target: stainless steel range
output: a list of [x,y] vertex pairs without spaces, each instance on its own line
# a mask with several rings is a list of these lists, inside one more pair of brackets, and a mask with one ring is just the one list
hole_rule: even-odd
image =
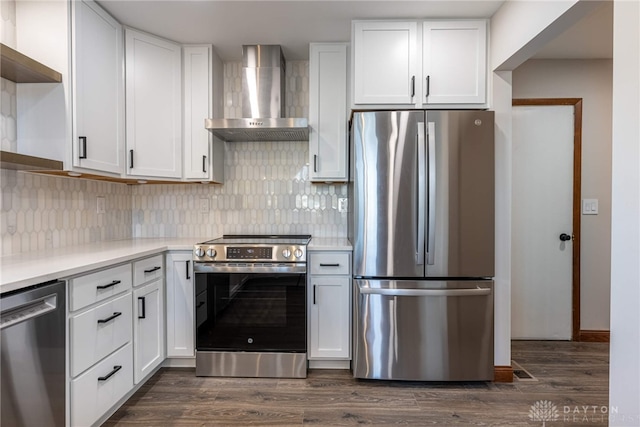
[[305,378],[307,369],[306,338],[306,303],[307,245],[311,239],[309,235],[260,236],[256,235],[226,235],[220,238],[195,245],[193,255],[196,289],[196,376],[275,377]]

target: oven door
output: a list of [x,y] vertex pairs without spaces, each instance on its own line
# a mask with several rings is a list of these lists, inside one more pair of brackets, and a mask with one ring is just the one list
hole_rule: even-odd
[[200,351],[305,353],[306,349],[306,270],[287,272],[253,271],[249,272],[226,268],[218,268],[202,264],[196,270],[196,349]]

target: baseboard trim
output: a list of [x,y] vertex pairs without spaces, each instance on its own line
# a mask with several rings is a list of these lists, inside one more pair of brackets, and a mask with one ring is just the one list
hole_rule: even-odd
[[494,366],[494,382],[502,382],[509,383],[513,382],[513,370],[512,366]]
[[583,342],[593,342],[610,343],[610,331],[602,330],[579,330],[578,341]]

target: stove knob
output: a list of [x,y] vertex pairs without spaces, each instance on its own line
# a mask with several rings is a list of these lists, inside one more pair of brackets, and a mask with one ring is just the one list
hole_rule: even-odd
[[288,248],[286,248],[282,250],[282,253],[283,257],[289,259],[287,258],[291,257],[291,250]]
[[217,253],[215,249],[213,248],[209,248],[206,252],[207,256],[213,258],[215,257]]
[[198,257],[203,257],[205,254],[205,250],[200,247],[199,247],[195,249],[195,255]]
[[294,252],[295,257],[297,258],[301,258],[303,254],[303,251],[301,249],[297,248],[296,248]]

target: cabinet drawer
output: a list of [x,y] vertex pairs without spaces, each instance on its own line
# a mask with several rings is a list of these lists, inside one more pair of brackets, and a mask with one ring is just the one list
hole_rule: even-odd
[[134,261],[133,266],[134,273],[133,286],[139,286],[145,283],[164,277],[164,267],[162,254],[152,257]]
[[104,357],[131,340],[132,332],[132,306],[131,291],[122,296],[79,314],[70,318],[71,375],[76,376]]
[[76,311],[92,304],[106,299],[112,296],[131,288],[132,284],[132,276],[131,263],[119,266],[74,278],[69,281],[70,297],[70,311]]
[[346,252],[319,252],[310,254],[310,274],[317,275],[317,274],[340,275],[350,275],[350,253]]
[[71,382],[71,426],[90,426],[133,388],[133,365],[132,344],[129,343]]

